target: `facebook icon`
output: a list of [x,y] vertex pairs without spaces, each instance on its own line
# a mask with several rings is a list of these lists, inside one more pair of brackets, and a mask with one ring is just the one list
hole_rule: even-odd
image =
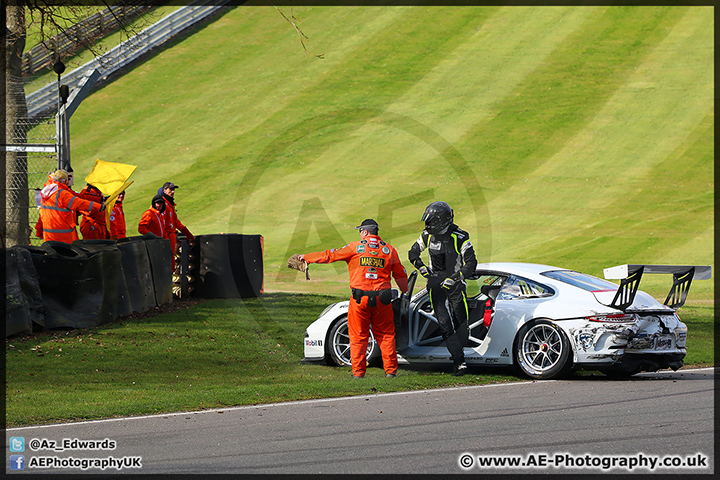
[[24,470],[25,463],[24,459],[24,455],[10,455],[10,469],[13,470]]

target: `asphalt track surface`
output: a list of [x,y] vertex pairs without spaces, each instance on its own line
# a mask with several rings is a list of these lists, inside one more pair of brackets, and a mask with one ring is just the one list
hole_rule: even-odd
[[[23,471],[6,469],[6,473],[119,473],[114,467],[81,469],[80,459],[125,459],[127,466],[137,461],[142,467],[122,468],[121,473],[160,474],[194,473],[295,474],[393,474],[564,473],[601,474],[605,473],[714,474],[714,372],[713,368],[642,374],[625,381],[600,377],[577,377],[561,381],[536,381],[384,394],[370,392],[372,380],[367,378],[369,395],[231,408],[204,411],[8,429],[5,438],[23,437],[25,444]],[[109,440],[116,444],[113,450],[50,450],[50,441],[61,447],[65,438],[69,447],[78,447],[78,441]],[[75,467],[30,468],[49,456],[53,462],[75,462]],[[501,461],[521,461],[523,466],[496,466]],[[494,466],[479,466],[486,461],[496,462]],[[652,462],[669,462],[667,467]],[[37,441],[45,446],[37,451]],[[683,468],[671,466],[682,462]]]

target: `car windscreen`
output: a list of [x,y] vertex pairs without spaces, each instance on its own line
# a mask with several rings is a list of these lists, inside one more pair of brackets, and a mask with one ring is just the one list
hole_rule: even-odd
[[577,287],[587,291],[617,290],[618,286],[612,282],[579,272],[567,270],[563,270],[561,271],[550,271],[542,273],[542,275]]

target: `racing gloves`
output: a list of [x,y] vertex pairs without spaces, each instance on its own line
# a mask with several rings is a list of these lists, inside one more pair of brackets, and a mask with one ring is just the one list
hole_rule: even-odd
[[441,284],[442,288],[449,290],[450,289],[459,281],[463,278],[463,274],[459,271],[444,280]]
[[457,282],[462,280],[463,277],[462,272],[459,271],[439,282],[439,278],[437,278],[437,274],[432,272],[423,264],[418,270],[418,271],[424,278],[428,279],[428,286],[429,288],[440,286],[445,289],[449,290],[453,288]]

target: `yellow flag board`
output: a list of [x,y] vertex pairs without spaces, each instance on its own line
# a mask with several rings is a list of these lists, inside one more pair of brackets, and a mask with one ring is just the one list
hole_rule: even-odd
[[114,162],[108,162],[97,159],[94,167],[90,173],[86,176],[85,181],[89,184],[93,185],[99,189],[104,195],[109,196],[119,192],[128,179],[138,166]]
[[129,186],[134,181],[128,181],[128,179],[138,166],[120,163],[103,161],[98,158],[91,172],[86,176],[85,181],[89,184],[93,185],[109,198],[105,202],[106,208],[105,213],[106,225],[110,232],[110,216],[115,204],[117,196]]
[[134,181],[126,181],[122,186],[106,199],[105,203],[106,207],[105,213],[107,230],[110,232],[110,217],[114,208],[117,198],[120,194],[126,190]]

